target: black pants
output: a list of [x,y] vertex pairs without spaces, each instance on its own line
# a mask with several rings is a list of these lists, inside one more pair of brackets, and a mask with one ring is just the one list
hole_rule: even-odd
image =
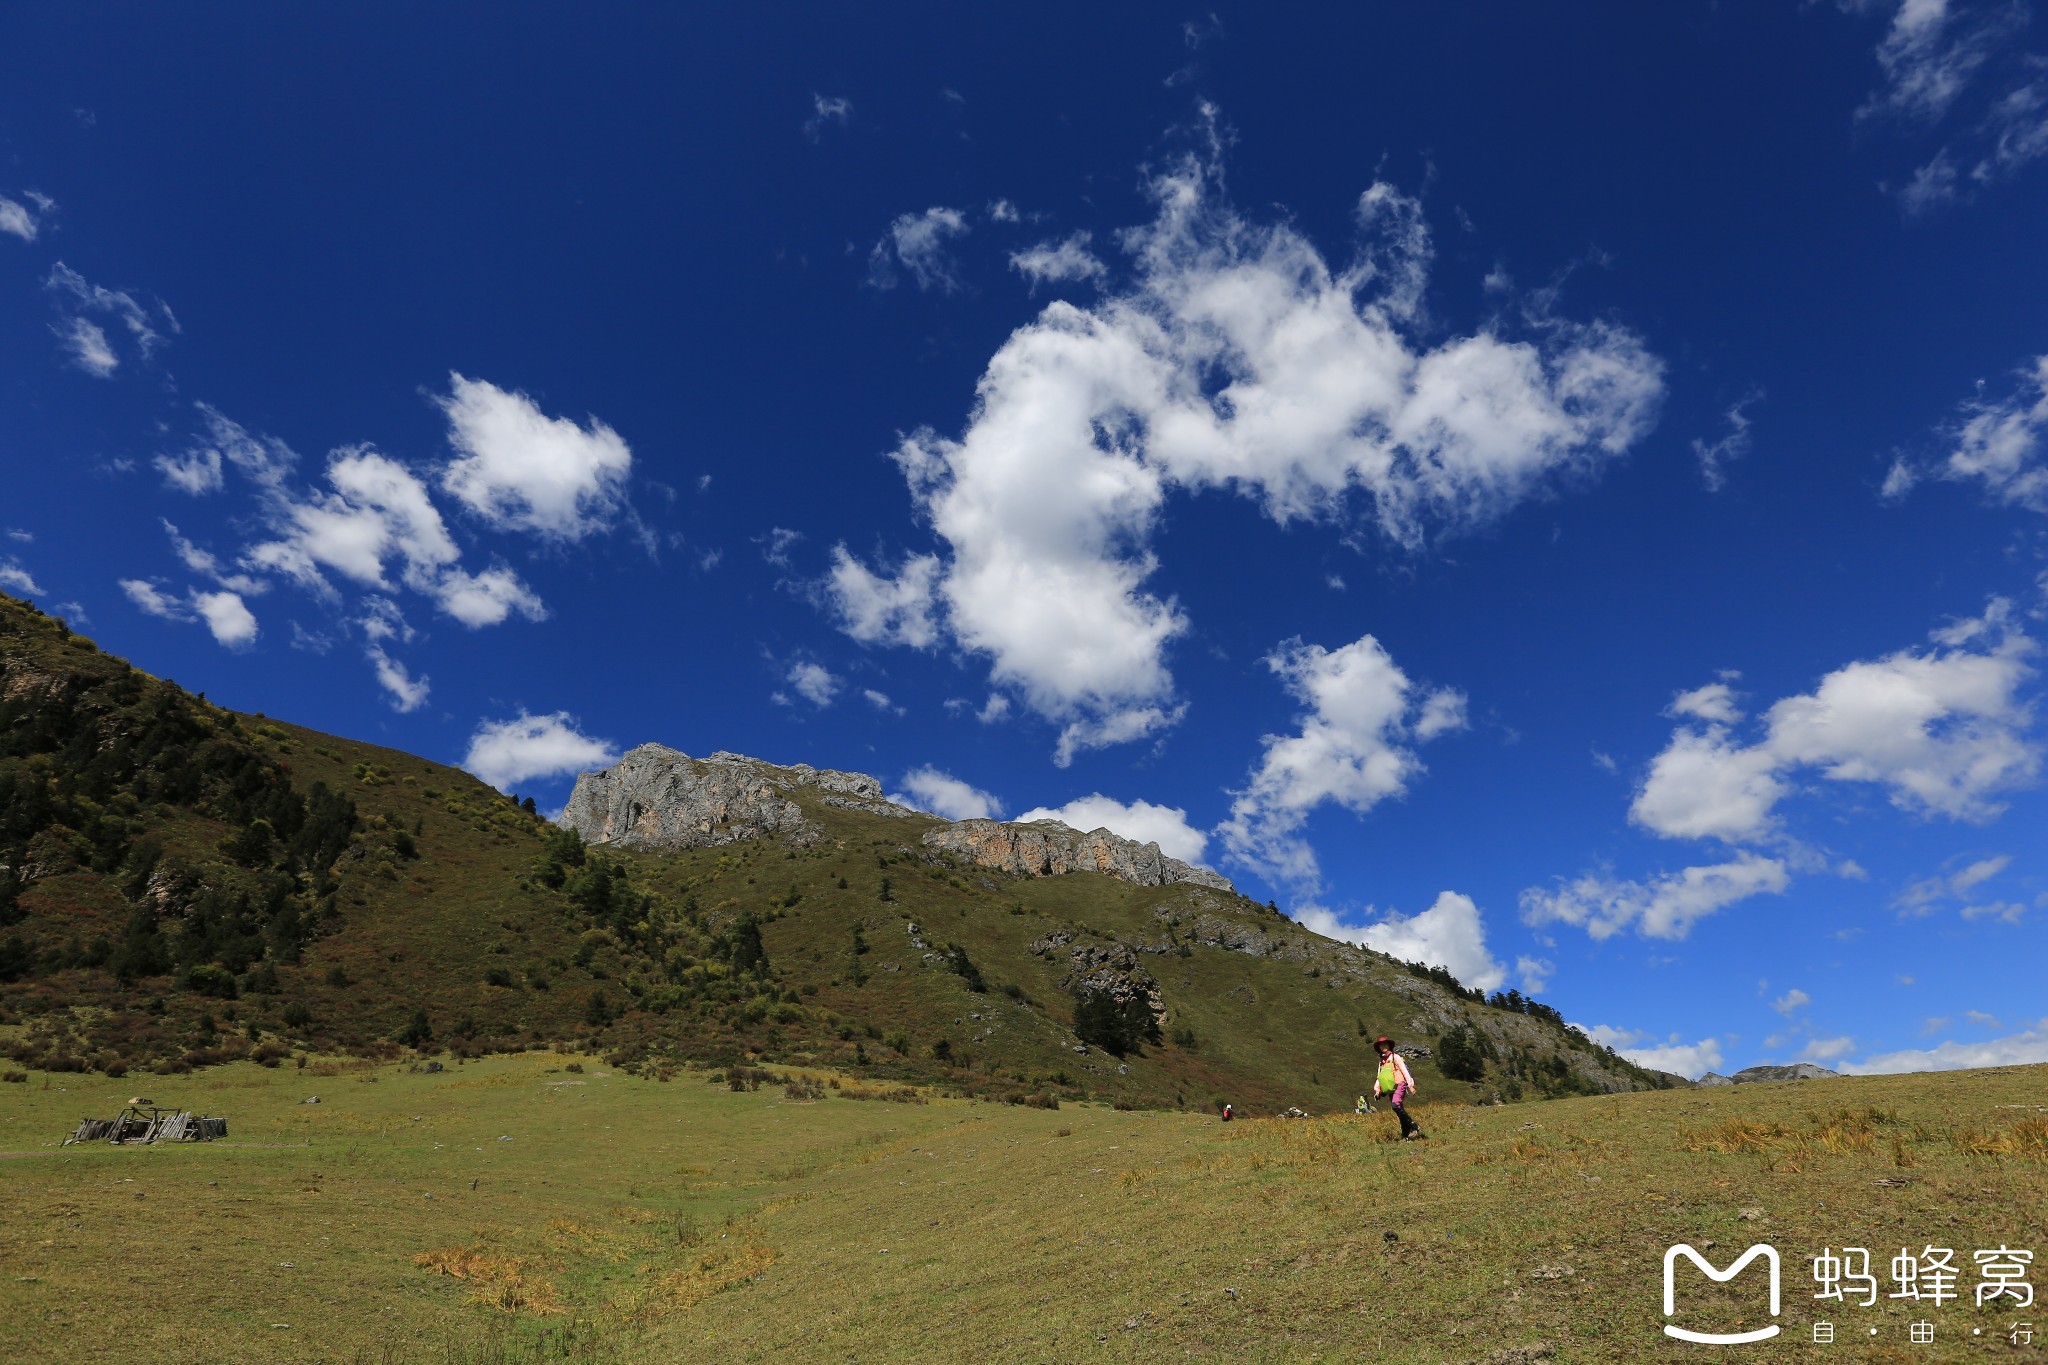
[[1402,1135],[1404,1139],[1419,1132],[1419,1127],[1411,1117],[1407,1111],[1404,1103],[1390,1102],[1393,1111],[1398,1117],[1401,1127]]

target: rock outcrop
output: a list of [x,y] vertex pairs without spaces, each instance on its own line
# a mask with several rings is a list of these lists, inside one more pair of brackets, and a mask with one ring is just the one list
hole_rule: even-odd
[[947,824],[924,834],[922,842],[930,848],[964,858],[974,865],[1019,875],[1042,876],[1091,871],[1143,886],[1189,883],[1231,893],[1236,889],[1221,875],[1163,855],[1156,843],[1140,843],[1117,836],[1105,828],[1083,833],[1055,820],[1011,824],[982,818]]
[[[560,821],[591,843],[663,849],[703,848],[771,836],[805,847],[823,838],[824,830],[791,796],[800,789],[815,791],[819,805],[908,819],[925,814],[888,800],[878,779],[867,774],[817,769],[805,764],[782,766],[722,751],[701,760],[656,743],[634,748],[611,768],[580,775]],[[1084,833],[1052,820],[1018,824],[978,819],[940,824],[922,837],[933,858],[948,854],[978,867],[1035,876],[1091,871],[1143,886],[1188,884],[1234,894],[1234,886],[1222,876],[1163,855],[1155,843],[1139,843],[1100,829]]]
[[1731,1079],[1733,1083],[1739,1084],[1829,1078],[1837,1077],[1839,1073],[1827,1068],[1808,1063],[1799,1063],[1790,1065],[1764,1065],[1747,1068],[1735,1073]]
[[580,775],[560,821],[590,842],[662,849],[703,848],[774,835],[802,847],[816,842],[824,832],[787,794],[797,788],[817,788],[826,804],[905,817],[915,813],[886,801],[878,779],[865,774],[816,769],[804,764],[784,767],[721,751],[701,760],[657,743],[635,747],[610,769]]

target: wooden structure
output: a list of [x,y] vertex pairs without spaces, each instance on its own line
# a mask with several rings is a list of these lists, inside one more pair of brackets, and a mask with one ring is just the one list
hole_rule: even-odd
[[167,1109],[144,1102],[132,1102],[113,1119],[82,1119],[77,1129],[63,1144],[103,1141],[115,1144],[139,1145],[183,1141],[208,1141],[227,1136],[226,1118],[200,1116],[189,1111]]

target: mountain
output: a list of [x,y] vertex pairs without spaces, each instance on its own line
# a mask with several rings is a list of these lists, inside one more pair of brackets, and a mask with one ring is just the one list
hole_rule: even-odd
[[564,1041],[601,1050],[619,1065],[662,1076],[678,1061],[813,1063],[995,1096],[1099,1095],[1128,1105],[1341,1108],[1370,1083],[1369,1037],[1386,1031],[1404,1043],[1426,1098],[1475,1099],[1659,1088],[1677,1083],[1594,1044],[1539,1002],[1466,990],[1445,972],[1328,940],[1239,895],[1226,879],[1105,831],[987,821],[947,822],[888,802],[873,777],[720,754],[699,760],[652,744],[580,782],[560,828],[452,766],[222,708],[136,669],[23,602],[0,596],[0,1052],[44,1069],[179,1071],[244,1056],[277,1065],[317,1050],[396,1054],[406,1045],[472,1055]]

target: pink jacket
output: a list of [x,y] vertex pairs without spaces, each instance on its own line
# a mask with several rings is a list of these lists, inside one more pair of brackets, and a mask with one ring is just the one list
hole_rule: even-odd
[[[1404,1085],[1409,1093],[1415,1091],[1416,1086],[1405,1060],[1398,1052],[1393,1052],[1389,1059],[1396,1070],[1397,1082],[1397,1090]],[[1374,1095],[1382,1094],[1375,1066],[1375,1074]]]

